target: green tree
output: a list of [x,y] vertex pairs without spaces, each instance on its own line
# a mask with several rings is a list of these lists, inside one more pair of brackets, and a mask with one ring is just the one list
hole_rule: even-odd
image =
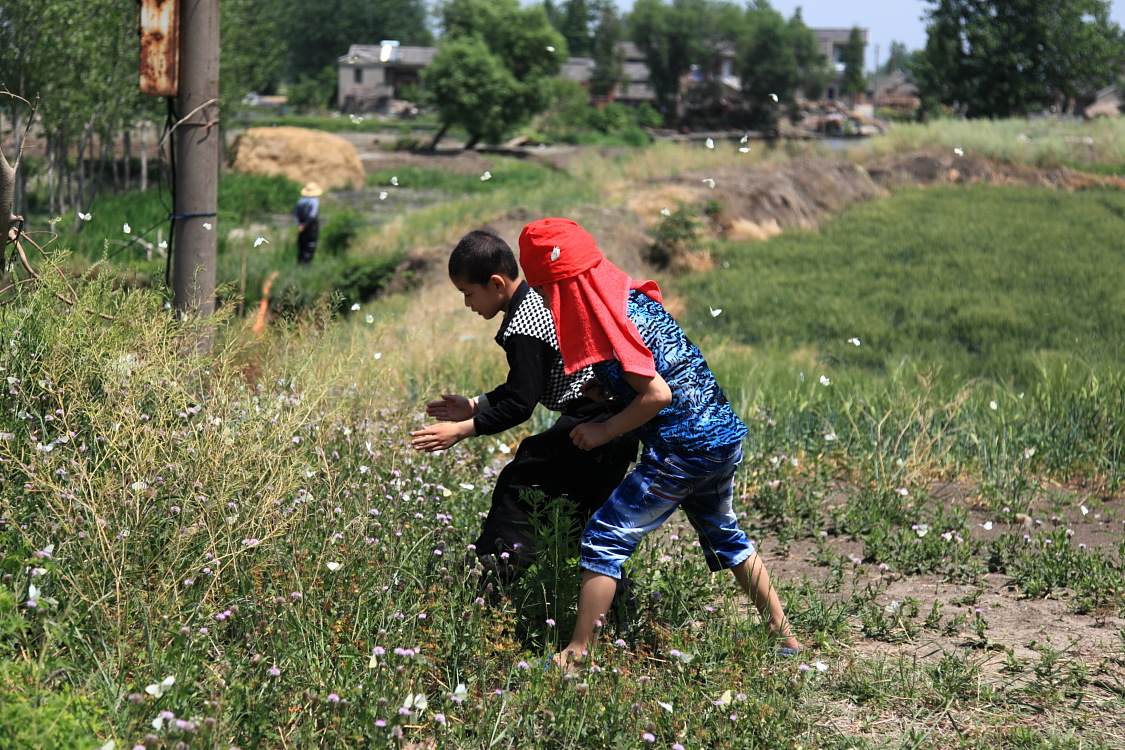
[[562,33],[566,41],[570,55],[584,57],[590,55],[592,44],[590,28],[595,16],[595,9],[585,0],[566,0],[563,6],[563,24],[558,30]]
[[805,26],[799,8],[788,21],[765,0],[757,0],[746,10],[746,22],[739,40],[736,70],[742,81],[742,88],[752,123],[773,126],[784,109],[794,105],[799,92],[810,98],[819,98],[828,79],[827,60],[819,53],[812,30]]
[[914,53],[908,50],[904,43],[896,41],[891,41],[887,59],[878,67],[878,72],[880,76],[885,76],[897,71],[908,71],[911,66]]
[[283,24],[282,15],[277,12],[276,4],[259,0],[222,0],[220,7],[220,47],[220,91],[226,106],[239,102],[246,93],[272,91],[280,81],[286,54],[286,44],[282,36]]
[[1125,62],[1125,39],[1119,26],[1109,19],[1109,3],[1105,0],[1055,0],[1049,3],[1038,0],[928,0],[933,7],[927,13],[928,42],[915,69],[925,108],[932,109],[935,102],[962,110],[969,117],[1016,117],[1050,105],[1072,101],[1076,96],[1114,82]]
[[808,99],[816,100],[820,98],[832,77],[832,73],[828,61],[821,52],[813,31],[804,22],[800,6],[788,20],[786,27],[789,45],[793,48],[799,79],[798,90]]
[[703,37],[700,31],[700,24],[708,4],[707,0],[672,0],[672,5],[666,5],[660,0],[636,0],[629,22],[631,37],[645,56],[658,109],[667,122],[674,122],[680,115],[681,83],[693,64],[697,64],[705,54]]
[[467,149],[482,141],[497,142],[547,107],[550,102],[550,88],[545,82],[557,75],[566,56],[565,40],[549,23],[541,5],[522,9],[516,0],[450,0],[440,9],[445,32],[434,59],[422,72],[422,83],[428,101],[436,106],[441,125],[429,147],[435,148],[451,126],[463,127],[468,133]]
[[593,36],[591,53],[595,64],[589,82],[589,91],[591,95],[601,97],[610,96],[625,79],[623,54],[618,46],[624,35],[624,27],[614,5],[610,0],[601,4],[598,20]]
[[375,44],[388,39],[397,40],[406,45],[430,45],[434,38],[427,24],[425,0],[321,0],[315,3],[304,0],[269,0],[260,4],[262,13],[274,13],[282,20],[279,41],[286,50],[285,72],[289,80],[297,80],[301,74],[314,78],[348,51],[352,44]]
[[866,77],[864,73],[865,42],[859,27],[852,27],[848,42],[842,52],[842,61],[844,67],[842,91],[851,97],[854,106],[855,97],[866,89]]

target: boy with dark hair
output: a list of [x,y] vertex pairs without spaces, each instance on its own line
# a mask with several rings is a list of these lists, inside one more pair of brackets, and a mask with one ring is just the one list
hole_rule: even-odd
[[729,569],[765,619],[782,655],[795,655],[801,646],[792,635],[781,602],[753,545],[739,527],[732,504],[734,476],[747,428],[735,414],[698,349],[661,305],[660,290],[653,281],[636,282],[605,258],[592,237],[571,220],[550,217],[526,225],[520,236],[520,264],[529,283],[542,293],[552,314],[566,371],[592,366],[602,388],[627,405],[611,418],[596,424],[579,424],[570,432],[573,443],[583,450],[593,450],[624,434],[636,433],[645,447],[635,468],[591,519],[583,533],[579,563],[583,570],[576,626],[570,642],[554,659],[564,669],[579,661],[596,638],[598,622],[608,611],[624,564],[644,537],[660,526],[680,507],[700,536],[702,548],[710,570]]
[[520,279],[516,257],[505,241],[489,230],[475,230],[465,235],[451,253],[448,265],[450,279],[463,296],[465,305],[487,320],[504,313],[495,341],[505,350],[510,371],[504,384],[476,398],[447,394],[427,405],[427,415],[442,420],[411,433],[413,448],[424,451],[446,450],[464,438],[500,433],[529,420],[538,402],[561,415],[547,431],[522,440],[513,460],[500,472],[480,537],[475,541],[476,553],[506,583],[532,563],[533,546],[531,517],[535,509],[524,493],[536,488],[549,497],[567,496],[576,504],[582,523],[603,503],[624,476],[638,449],[635,438],[623,436],[589,452],[576,447],[568,436],[577,425],[607,420],[614,412],[615,404],[594,402],[581,391],[594,377],[588,367],[565,374],[551,318],[539,295]]

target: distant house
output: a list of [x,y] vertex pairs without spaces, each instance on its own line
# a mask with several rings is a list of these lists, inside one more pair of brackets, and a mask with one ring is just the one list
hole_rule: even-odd
[[[338,59],[338,92],[337,105],[342,112],[351,113],[384,109],[392,100],[401,99],[402,89],[407,84],[417,85],[420,80],[420,73],[434,58],[437,49],[433,47],[401,46],[395,41],[386,41],[378,45],[352,45],[347,54]],[[622,42],[617,46],[623,57],[623,80],[611,96],[611,100],[631,105],[654,101],[655,96],[649,81],[649,73],[643,55],[633,42]],[[595,66],[593,58],[571,57],[563,63],[560,77],[587,85]]]
[[347,54],[338,59],[338,96],[337,105],[342,112],[351,113],[384,109],[393,99],[401,99],[402,89],[408,85],[419,85],[421,72],[433,59],[436,51],[434,47],[400,46],[397,41],[385,41],[377,45],[351,45]]
[[[812,29],[819,51],[828,61],[833,72],[833,77],[828,84],[821,98],[831,100],[839,99],[842,91],[845,66],[843,61],[849,42],[852,29],[826,28],[824,29]],[[865,49],[868,42],[869,34],[868,29],[860,29],[861,39]]]
[[[608,98],[611,101],[629,105],[635,105],[645,102],[652,103],[655,99],[655,94],[649,80],[649,71],[643,54],[633,42],[618,42],[617,49],[622,58],[622,80]],[[560,75],[564,80],[570,80],[586,86],[592,76],[596,64],[592,57],[570,57],[563,65]]]
[[[351,45],[347,54],[338,59],[338,108],[347,113],[382,110],[393,100],[401,99],[403,86],[419,84],[421,71],[432,61],[436,53],[435,47],[402,46],[396,41],[388,40],[376,45]],[[612,101],[633,105],[645,102],[654,103],[655,97],[645,56],[633,42],[620,42],[617,47],[622,54],[624,79],[610,97]],[[852,29],[812,29],[819,50],[833,66],[835,73],[821,98],[838,99],[842,87],[844,67],[842,61]],[[734,73],[734,49],[728,45],[719,57],[721,69],[710,76],[722,84],[724,91],[734,95],[742,88]],[[587,85],[595,66],[591,57],[572,57],[563,62],[560,77]],[[868,30],[860,30],[865,46],[868,38]],[[692,79],[700,77],[699,70],[693,70]]]

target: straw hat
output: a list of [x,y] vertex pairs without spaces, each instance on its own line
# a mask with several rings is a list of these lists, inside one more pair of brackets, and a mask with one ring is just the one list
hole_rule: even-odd
[[317,197],[323,194],[323,189],[315,182],[308,182],[302,189],[300,193],[302,197]]

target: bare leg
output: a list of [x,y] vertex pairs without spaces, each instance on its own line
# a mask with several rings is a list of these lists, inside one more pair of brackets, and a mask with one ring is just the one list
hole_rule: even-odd
[[617,586],[617,580],[611,577],[584,569],[582,576],[576,626],[570,642],[554,659],[559,666],[566,667],[568,663],[581,661],[583,652],[588,650],[595,640],[597,624],[610,609]]
[[779,646],[783,648],[800,649],[800,642],[793,636],[781,602],[776,591],[772,586],[768,573],[759,555],[755,553],[749,558],[731,569],[741,587],[755,605],[762,617],[766,619],[770,632],[780,639]]

